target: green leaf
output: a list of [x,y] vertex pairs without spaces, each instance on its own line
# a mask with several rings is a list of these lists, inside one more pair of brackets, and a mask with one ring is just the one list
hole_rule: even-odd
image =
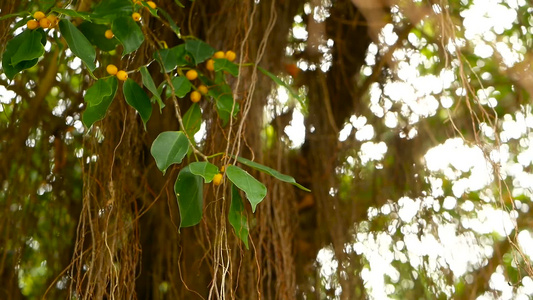
[[206,183],[210,183],[213,179],[214,176],[219,173],[219,171],[218,167],[213,164],[203,161],[205,162],[194,162],[189,164],[189,168],[191,173],[198,175],[204,178],[205,182]]
[[153,143],[151,147],[151,153],[154,158],[156,162],[157,166],[164,174],[169,166],[175,163],[180,164],[187,153],[189,148],[189,143],[187,138],[182,132],[178,131],[166,131],[161,133],[160,133]]
[[[31,34],[32,34],[30,30],[26,30],[20,34],[16,36],[7,43],[5,50],[2,57],[2,69],[7,77],[10,79],[13,79],[15,75],[21,71],[32,67],[37,64],[38,58],[27,61],[20,62],[20,63],[13,66],[11,62],[13,56],[16,55],[20,47],[24,41],[28,39]],[[39,32],[44,33],[42,30],[34,30],[35,32]]]
[[225,126],[229,121],[230,116],[233,108],[233,116],[235,117],[238,113],[240,109],[239,103],[235,102],[235,106],[233,107],[234,100],[231,94],[224,94],[219,97],[216,101],[216,109],[218,114],[222,121],[222,125]]
[[141,71],[143,85],[153,94],[156,99],[158,103],[160,108],[160,112],[165,106],[165,105],[162,100],[159,92],[148,70],[146,66],[142,66],[140,69],[140,73]]
[[100,81],[106,82],[107,85],[111,87],[111,94],[107,95],[108,96],[103,97],[99,104],[92,106],[88,106],[85,110],[82,115],[82,121],[88,129],[96,122],[104,118],[108,109],[114,98],[118,86],[118,82],[117,77],[113,76],[105,79],[97,80]]
[[297,183],[294,178],[288,175],[283,174],[274,169],[241,157],[237,157],[238,162],[257,170],[268,174],[272,176],[281,181],[286,182],[292,184],[301,189],[305,191],[310,192],[310,190]]
[[85,21],[78,26],[78,28],[85,36],[89,41],[92,44],[104,51],[110,51],[115,50],[118,43],[118,40],[114,38],[108,40],[105,36],[105,31],[109,29],[107,25],[93,23],[88,21]]
[[[181,39],[181,36],[180,29],[175,22],[171,16],[164,10],[160,10],[159,12],[166,18],[171,28],[177,36],[177,37]],[[180,6],[183,7],[185,6]]]
[[173,70],[177,67],[178,61],[176,54],[176,52],[172,49],[174,48],[164,48],[158,50],[154,52],[153,56],[156,61],[161,65],[162,69],[162,73],[167,73]]
[[112,26],[112,31],[117,39],[121,42],[124,48],[123,56],[128,54],[138,49],[144,41],[144,36],[139,26],[130,16],[123,16],[125,17],[120,17],[114,20]]
[[85,12],[81,12],[74,10],[70,9],[66,9],[55,7],[50,10],[58,13],[65,15],[76,18],[80,18],[86,20],[90,20],[91,18],[89,13]]
[[177,66],[179,67],[191,65],[191,59],[192,61],[191,54],[185,49],[185,44],[181,44],[170,49],[175,53],[177,60]]
[[193,139],[195,134],[199,131],[201,126],[202,116],[201,110],[198,104],[197,103],[193,103],[189,109],[187,111],[183,117],[183,124],[185,128],[184,129],[190,139]]
[[203,185],[202,178],[190,172],[188,165],[179,172],[174,188],[177,198],[180,215],[180,227],[188,227],[196,225],[201,221],[203,212]]
[[11,58],[11,65],[16,65],[21,62],[26,61],[31,61],[42,56],[45,52],[42,42],[41,44],[42,35],[39,31],[35,30],[30,30],[29,34],[25,35],[23,40],[18,49]]
[[255,212],[256,206],[263,200],[267,193],[267,189],[262,183],[257,180],[246,171],[236,166],[231,165],[226,168],[226,174],[229,180],[234,184],[240,189],[244,191],[252,207],[252,211]]
[[1,16],[0,17],[0,21],[8,18],[17,17],[23,17],[28,15],[28,12],[26,11],[22,11],[17,13],[8,14]]
[[131,79],[127,79],[123,86],[123,91],[126,102],[131,106],[137,110],[141,117],[146,129],[146,123],[149,119],[151,115],[152,111],[152,107],[150,99],[145,92],[136,82]]
[[196,64],[198,64],[206,60],[212,56],[214,54],[215,50],[208,44],[200,40],[187,40],[185,44],[185,49],[192,55],[194,59]]
[[87,38],[69,21],[65,19],[59,20],[59,28],[61,33],[65,39],[71,51],[83,61],[91,72],[95,70],[96,66],[95,62],[96,54],[95,50]]
[[293,97],[299,101],[303,108],[305,105],[302,100],[299,96],[293,89],[293,88],[284,82],[276,76],[270,72],[258,66],[257,65],[258,70],[269,77],[277,84],[286,88],[291,95]]
[[228,60],[224,58],[220,59],[214,59],[214,68],[216,72],[222,71],[226,71],[230,74],[236,77],[238,76],[239,71],[239,67],[237,64],[233,63]]
[[249,249],[248,242],[248,237],[249,229],[248,222],[242,199],[238,189],[233,185],[231,185],[231,202],[228,217],[230,223],[234,229],[237,236],[244,242],[246,249]]
[[186,96],[189,92],[191,90],[192,86],[190,82],[186,77],[182,76],[173,77],[171,81],[174,88],[175,95],[180,98],[182,98]]
[[116,85],[111,80],[101,79],[95,82],[92,86],[87,89],[84,99],[87,103],[89,107],[94,106],[99,104],[107,97],[115,93],[114,86],[116,89]]
[[133,12],[133,6],[131,0],[107,0],[105,1],[101,1],[95,8],[92,14],[92,18],[98,18],[108,20],[112,20],[120,16],[130,16]]

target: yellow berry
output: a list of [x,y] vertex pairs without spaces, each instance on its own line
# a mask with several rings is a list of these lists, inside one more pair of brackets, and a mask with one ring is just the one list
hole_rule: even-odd
[[31,30],[35,29],[39,27],[39,22],[35,20],[29,20],[27,23],[27,28]]
[[50,28],[51,26],[51,22],[50,20],[46,18],[43,18],[39,20],[39,25],[43,28]]
[[123,81],[127,80],[128,76],[128,75],[125,71],[121,70],[116,73],[116,76],[119,80]]
[[136,12],[132,14],[132,16],[133,20],[137,22],[138,21],[140,21],[141,17],[142,16],[138,13]]
[[108,39],[112,39],[114,36],[114,32],[113,34],[112,30],[109,29],[105,31],[105,37]]
[[213,59],[209,59],[206,63],[206,66],[207,70],[212,71],[214,71],[214,61]]
[[[106,68],[107,73],[111,75],[116,75],[118,71],[118,69],[115,65],[111,64],[109,64]],[[127,75],[126,73],[126,77],[127,79]]]
[[191,91],[190,97],[191,101],[195,103],[199,102],[201,99],[201,94],[197,91],[193,91],[192,93]]
[[146,3],[153,9],[155,9],[157,7],[155,3],[152,1],[147,1]]
[[46,17],[50,22],[50,27],[54,27],[58,25],[59,20],[57,16],[52,14]]
[[225,171],[225,166],[221,166],[220,171],[221,173]]
[[45,14],[41,11],[36,11],[33,15],[34,18],[38,20],[40,20],[44,18],[45,18]]
[[212,180],[214,185],[217,186],[221,184],[222,183],[223,175],[220,173],[216,174],[213,178],[213,180]]
[[200,93],[204,95],[208,93],[208,88],[204,85],[200,85],[197,89]]
[[187,79],[191,80],[189,81],[195,80],[198,76],[198,74],[196,70],[191,70],[187,71],[185,75]]
[[225,54],[225,58],[230,61],[234,61],[236,59],[236,55],[235,52],[231,51],[227,51]]
[[223,51],[217,51],[219,52],[215,52],[213,56],[213,58],[217,58],[220,59],[225,57],[225,55]]

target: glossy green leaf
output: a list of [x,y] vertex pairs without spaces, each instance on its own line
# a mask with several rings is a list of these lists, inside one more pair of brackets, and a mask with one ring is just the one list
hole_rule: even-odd
[[257,66],[258,70],[270,78],[277,84],[280,86],[282,86],[287,89],[291,96],[298,100],[303,107],[305,107],[303,101],[299,96],[293,89],[292,87],[284,82],[276,76],[270,72],[261,67]]
[[204,178],[205,182],[206,183],[210,183],[213,179],[214,176],[219,173],[219,170],[217,166],[208,162],[204,161],[205,162],[194,162],[189,164],[189,168],[192,174],[198,175]]
[[192,61],[191,55],[185,48],[185,44],[181,44],[170,49],[175,53],[177,60],[177,66],[180,67],[185,66],[192,65],[191,61]]
[[28,13],[27,11],[23,11],[21,12],[15,13],[3,15],[4,16],[0,16],[0,21],[6,19],[14,17],[23,17],[28,15]]
[[162,73],[167,73],[173,70],[177,67],[177,58],[175,52],[170,49],[160,49],[156,51],[155,51],[153,55],[154,59],[162,66]]
[[118,86],[118,82],[117,77],[113,76],[105,79],[98,80],[98,82],[103,81],[109,86],[111,87],[111,93],[103,98],[99,103],[93,106],[88,106],[85,110],[82,115],[82,121],[88,129],[96,122],[104,118],[108,109],[114,98]]
[[187,138],[182,132],[178,131],[166,131],[161,133],[160,133],[153,143],[151,147],[151,153],[155,160],[157,165],[158,169],[165,173],[168,167],[173,164],[180,164],[187,153],[189,148],[189,143]]
[[94,48],[87,38],[69,21],[65,19],[59,20],[59,28],[62,35],[65,39],[71,51],[83,61],[91,72],[96,68],[95,60],[96,56],[96,52]]
[[179,172],[174,188],[177,198],[180,215],[180,227],[188,227],[196,225],[201,221],[203,212],[203,185],[202,178],[190,172],[188,165]]
[[98,80],[90,87],[86,91],[84,99],[87,103],[89,107],[94,106],[99,104],[107,97],[115,93],[116,83],[115,84],[109,79],[102,79]]
[[160,112],[165,106],[165,105],[162,100],[159,92],[154,82],[152,77],[149,72],[146,66],[142,66],[140,69],[140,73],[141,71],[143,85],[151,92],[157,101],[159,105],[160,109]]
[[146,123],[149,119],[151,115],[152,111],[152,107],[150,99],[145,92],[136,82],[131,79],[127,79],[124,83],[123,87],[123,91],[126,102],[131,106],[136,109],[140,116],[146,128]]
[[[32,33],[30,30],[26,30],[20,34],[16,36],[7,43],[5,50],[2,57],[2,69],[7,77],[10,79],[13,79],[15,75],[21,71],[32,67],[37,64],[38,58],[26,61],[23,61],[15,65],[12,64],[12,56],[16,55],[21,45],[29,38]],[[32,32],[41,32],[41,35],[45,33],[41,30],[35,30]]]
[[237,77],[239,72],[239,67],[237,64],[233,63],[228,60],[224,58],[220,59],[214,59],[214,68],[216,72],[223,71],[225,71],[234,76]]
[[167,20],[171,28],[178,38],[181,38],[180,28],[177,25],[171,16],[164,10],[160,10],[159,13],[164,16]]
[[173,77],[171,81],[174,88],[175,95],[180,98],[182,98],[186,96],[189,92],[191,90],[192,86],[190,82],[186,77],[182,76]]
[[310,190],[301,185],[296,182],[294,178],[288,175],[283,174],[274,169],[241,157],[238,157],[237,160],[241,163],[252,168],[270,175],[281,181],[286,182],[292,184],[301,189],[305,191],[310,192]]
[[59,7],[53,7],[51,10],[51,11],[61,14],[76,18],[80,18],[86,20],[90,20],[90,14],[86,12],[82,12],[71,9],[57,8]]
[[222,121],[222,125],[225,126],[229,121],[232,110],[233,110],[233,116],[235,117],[238,113],[240,109],[240,107],[239,103],[235,102],[235,104],[233,107],[234,100],[233,102],[233,98],[230,93],[229,95],[225,94],[216,99],[216,109],[218,114]]
[[246,249],[249,249],[248,240],[249,229],[247,217],[244,207],[242,198],[238,190],[235,185],[231,185],[231,202],[228,216],[229,222],[233,228],[237,236],[244,242]]
[[212,56],[214,54],[215,50],[208,44],[200,40],[187,40],[185,44],[185,49],[192,55],[194,59],[196,64],[198,64],[206,60]]
[[256,207],[265,197],[267,192],[267,188],[260,182],[244,170],[236,166],[231,165],[226,168],[226,174],[229,180],[239,188],[245,192],[246,196],[250,203],[252,207],[252,211],[255,212]]
[[114,20],[112,26],[112,31],[117,39],[121,42],[124,48],[123,56],[128,54],[138,49],[144,41],[144,36],[138,24],[129,16],[123,16],[125,17],[120,17]]
[[118,43],[118,41],[116,38],[108,39],[105,36],[105,31],[109,29],[109,27],[105,25],[101,24],[92,23],[92,22],[87,21],[80,24],[78,28],[85,36],[89,41],[89,42],[97,47],[101,50],[106,51],[110,51],[115,50]]
[[104,19],[107,20],[111,20],[115,19],[120,16],[126,16],[130,17],[133,12],[133,8],[131,0],[107,0],[105,1],[100,1],[96,7],[91,15],[94,18]]
[[184,130],[191,139],[193,139],[195,134],[200,130],[202,119],[202,115],[201,110],[198,104],[197,103],[193,103],[189,109],[187,111],[183,117],[183,120]]
[[11,58],[11,65],[16,65],[21,62],[26,61],[30,61],[40,57],[44,54],[44,47],[41,42],[42,36],[40,32],[36,30],[30,30],[29,34],[24,36],[25,37],[18,49]]

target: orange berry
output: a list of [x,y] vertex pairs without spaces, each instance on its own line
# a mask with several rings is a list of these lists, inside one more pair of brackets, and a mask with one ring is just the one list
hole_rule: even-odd
[[214,176],[212,181],[215,186],[219,186],[222,182],[223,176],[221,173],[219,173]]
[[29,20],[27,23],[27,28],[31,30],[35,29],[39,27],[39,22],[36,20]]
[[223,51],[218,51],[214,53],[213,58],[217,58],[220,59],[225,57],[225,55]]
[[58,25],[59,20],[57,16],[52,14],[46,17],[50,22],[51,23],[50,27],[54,27]]
[[207,70],[212,71],[214,71],[214,61],[213,59],[209,59],[206,63],[206,66]]
[[[111,64],[109,64],[106,68],[107,73],[111,75],[116,75],[118,71],[118,69],[115,65]],[[127,79],[127,75],[126,73],[126,77]]]
[[187,71],[185,75],[187,79],[191,81],[196,79],[198,76],[198,74],[196,70],[190,70],[188,71]]
[[152,1],[147,1],[146,3],[153,9],[155,9],[157,7],[155,3]]
[[113,34],[112,30],[109,29],[105,31],[105,37],[108,39],[112,39],[114,36],[114,32]]
[[201,95],[198,91],[193,91],[192,93],[191,91],[190,97],[191,101],[195,103],[199,102],[200,101],[202,96]]
[[50,28],[51,26],[51,21],[47,18],[43,18],[39,20],[39,25],[43,28]]
[[204,95],[208,93],[208,88],[204,85],[200,85],[197,89],[200,93]]
[[40,20],[44,18],[45,18],[45,14],[41,11],[36,11],[33,15],[34,18],[38,20]]
[[133,20],[137,22],[140,21],[141,17],[142,16],[138,13],[136,12],[132,14],[132,16]]
[[125,71],[121,70],[116,73],[116,76],[119,80],[123,81],[127,80],[128,76],[128,75]]
[[225,58],[230,61],[234,61],[236,59],[236,55],[235,52],[231,51],[227,51],[225,54]]

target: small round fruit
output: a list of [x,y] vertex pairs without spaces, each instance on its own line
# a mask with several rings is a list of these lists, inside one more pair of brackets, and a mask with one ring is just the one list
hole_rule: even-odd
[[36,11],[33,15],[34,18],[38,20],[40,20],[44,18],[45,18],[45,14],[41,11]]
[[133,20],[137,22],[140,21],[141,17],[142,16],[138,13],[136,12],[132,14],[132,16]]
[[59,20],[57,16],[52,14],[46,17],[50,22],[51,23],[50,27],[54,27],[58,25]]
[[213,58],[217,58],[220,59],[225,57],[225,55],[223,51],[218,51],[214,53]]
[[112,39],[114,36],[114,32],[113,34],[112,30],[109,29],[105,31],[105,37],[108,39]]
[[200,85],[197,89],[200,93],[204,95],[208,93],[208,88],[204,85]]
[[128,76],[128,75],[125,71],[121,70],[116,73],[116,76],[119,80],[123,81],[127,80]]
[[[114,65],[113,64],[109,64],[106,68],[107,73],[111,75],[116,75],[118,72],[118,68]],[[126,73],[126,77],[127,79],[127,75]]]
[[206,69],[210,71],[214,71],[214,61],[213,59],[209,59],[206,63]]
[[214,176],[212,181],[215,186],[219,186],[222,182],[223,176],[221,173],[219,173]]
[[39,25],[43,28],[50,28],[51,26],[51,21],[47,18],[43,18],[39,20]]
[[225,54],[225,58],[230,61],[234,61],[236,59],[236,55],[235,52],[231,51],[227,51]]
[[158,6],[152,1],[147,1],[146,3],[153,9],[154,9]]
[[185,75],[187,79],[191,80],[189,81],[195,80],[198,76],[198,74],[196,70],[191,70],[187,71]]
[[39,27],[39,22],[36,20],[29,20],[27,23],[27,28],[31,30],[35,29]]
[[200,101],[202,96],[201,96],[200,92],[196,91],[193,91],[192,93],[191,91],[190,98],[193,103],[196,103]]

